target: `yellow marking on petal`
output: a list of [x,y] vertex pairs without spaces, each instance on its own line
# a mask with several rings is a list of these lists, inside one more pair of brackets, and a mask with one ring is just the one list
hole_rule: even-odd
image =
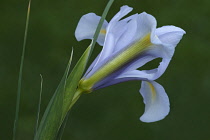
[[106,30],[105,29],[101,29],[100,32],[100,34],[104,34],[105,35],[106,34]]
[[152,101],[154,101],[156,97],[156,91],[154,86],[152,86],[154,85],[149,82],[147,82],[151,91]]

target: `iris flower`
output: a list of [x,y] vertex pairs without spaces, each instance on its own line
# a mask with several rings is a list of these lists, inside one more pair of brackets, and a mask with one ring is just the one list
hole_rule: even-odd
[[[134,80],[141,80],[142,82],[140,92],[143,97],[145,105],[145,109],[144,113],[140,118],[141,121],[146,122],[154,122],[163,119],[169,113],[170,105],[168,97],[164,89],[161,85],[154,81],[160,77],[164,73],[170,62],[174,53],[176,45],[179,43],[185,31],[178,27],[172,26],[165,26],[158,28],[156,28],[157,23],[155,18],[151,15],[144,12],[139,14],[135,14],[122,19],[125,16],[133,9],[127,6],[122,6],[119,12],[112,18],[110,22],[104,21],[97,41],[99,45],[103,46],[102,50],[87,70],[79,84],[79,89],[85,92],[89,92],[122,82]],[[82,16],[79,22],[75,32],[76,39],[79,41],[85,39],[92,39],[99,21],[101,17],[93,13],[89,13]],[[136,70],[156,58],[162,58],[162,60],[157,68],[149,70]]]

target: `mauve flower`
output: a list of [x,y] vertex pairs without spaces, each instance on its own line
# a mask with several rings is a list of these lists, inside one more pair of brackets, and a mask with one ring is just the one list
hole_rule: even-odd
[[[133,9],[127,6],[122,6],[119,12],[112,18],[110,22],[104,21],[100,34],[97,41],[103,48],[101,52],[90,66],[80,82],[79,89],[85,92],[89,92],[115,84],[122,82],[133,80],[141,80],[142,82],[140,92],[144,99],[145,107],[145,112],[140,118],[141,121],[146,122],[154,122],[163,119],[169,112],[170,106],[168,97],[164,89],[161,85],[154,81],[164,73],[174,53],[175,48],[181,39],[185,31],[178,27],[172,26],[164,26],[156,29],[156,19],[151,15],[144,12],[140,14],[135,14],[126,18],[122,19],[121,18],[128,14]],[[100,19],[101,18],[93,13],[83,15],[79,22],[75,34],[78,41],[85,39],[92,39]],[[157,68],[149,70],[136,70],[156,58],[163,58],[160,64]]]

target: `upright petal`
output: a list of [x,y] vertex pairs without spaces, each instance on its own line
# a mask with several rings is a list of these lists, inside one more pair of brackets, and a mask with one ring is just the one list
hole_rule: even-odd
[[146,12],[142,12],[144,13],[139,14],[137,21],[138,22],[137,25],[138,23],[138,28],[136,32],[136,36],[135,40],[139,40],[140,39],[149,33],[151,33],[151,37],[153,36],[153,32],[154,32],[157,25],[157,21],[156,20],[152,15],[146,13]]
[[145,110],[144,114],[140,117],[140,120],[144,122],[153,122],[161,120],[167,116],[170,110],[170,106],[169,99],[164,89],[161,85],[156,82],[152,81],[148,82],[149,81],[142,81],[142,83],[141,87],[140,92],[143,97],[145,105]]
[[[122,6],[119,12],[113,17],[109,23],[109,25],[107,27],[107,33],[105,38],[105,42],[99,58],[98,60],[98,64],[99,63],[109,56],[113,53],[116,41],[116,39],[117,41],[120,35],[121,34],[125,31],[126,27],[125,25],[126,21],[122,22],[119,22],[120,19],[129,13],[132,9],[131,7],[126,6]],[[111,43],[112,45],[110,46]],[[114,44],[112,44],[113,42]]]
[[143,13],[135,15],[134,14],[130,20],[127,25],[127,29],[120,38],[117,42],[116,45],[115,50],[118,51],[130,46],[131,45],[136,42],[140,40],[146,36],[146,35],[151,34],[151,39],[154,35],[152,34],[154,34],[156,26],[156,20],[152,15],[148,14],[145,12],[143,12]]
[[117,41],[115,46],[114,51],[115,52],[119,51],[128,46],[132,43],[135,37],[136,32],[137,28],[137,21],[134,19],[130,21],[126,24],[128,25],[122,28],[126,28],[125,29],[124,33],[120,36],[118,37],[120,37]]
[[132,11],[133,8],[130,7],[126,5],[121,7],[119,12],[111,19],[110,23],[118,21],[123,17],[128,14],[128,13]]
[[[94,34],[96,30],[96,29],[101,17],[96,15],[97,14],[92,13],[88,13],[88,14],[82,16],[78,24],[75,32],[75,36],[78,41],[85,39],[93,39]],[[98,45],[103,45],[104,43],[104,41],[106,33],[106,28],[108,24],[109,23],[105,20],[102,26],[102,28],[98,38],[97,41],[100,44]]]

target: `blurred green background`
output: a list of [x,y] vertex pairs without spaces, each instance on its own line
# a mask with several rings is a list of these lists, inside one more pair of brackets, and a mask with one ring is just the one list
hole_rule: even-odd
[[[210,17],[209,0],[199,0],[194,1],[186,0],[115,0],[107,17],[108,22],[113,17],[122,5],[128,5],[134,8],[132,14],[145,11],[156,17],[158,23],[158,27],[165,25],[174,25],[183,28],[187,33],[183,38],[177,47],[173,59],[164,75],[156,81],[162,84],[167,92],[170,99],[171,107],[170,113],[164,120],[153,123],[144,123],[138,120],[144,111],[144,105],[141,97],[139,93],[140,81],[127,82],[96,91],[87,95],[83,95],[73,108],[63,136],[63,140],[129,140],[193,140],[208,139],[210,128],[210,106],[209,65],[210,51],[209,47],[210,43]],[[42,115],[63,74],[69,58],[72,46],[74,47],[73,65],[78,59],[89,44],[89,40],[77,42],[74,36],[74,31],[81,16],[87,13],[92,12],[101,15],[108,1],[102,0],[32,0],[31,13],[23,75],[22,92],[20,108],[20,118],[18,126],[18,140],[28,140],[33,139],[40,85],[40,78],[39,74],[42,74],[44,80],[43,87],[41,114]],[[22,48],[28,0],[0,0],[0,62],[1,66],[0,71],[0,140],[7,140],[12,139],[12,132],[15,110],[17,84],[20,59]],[[96,45],[92,60],[100,51],[101,47]]]

